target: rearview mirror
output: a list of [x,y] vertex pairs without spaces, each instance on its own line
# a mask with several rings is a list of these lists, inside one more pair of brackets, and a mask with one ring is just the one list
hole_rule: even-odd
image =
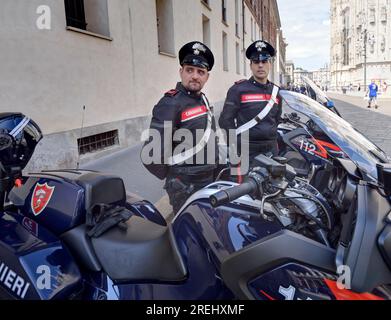
[[12,145],[13,141],[13,137],[8,134],[4,133],[0,133],[0,151],[6,150],[8,148]]
[[329,108],[331,108],[335,107],[335,105],[333,101],[332,100],[328,100],[327,103],[327,105],[325,105]]
[[378,176],[379,184],[383,187],[385,192],[387,196],[391,196],[391,164],[378,164],[377,166],[378,172]]

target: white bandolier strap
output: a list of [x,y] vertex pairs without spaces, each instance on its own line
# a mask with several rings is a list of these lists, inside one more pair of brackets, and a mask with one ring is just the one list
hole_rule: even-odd
[[203,136],[199,143],[196,146],[191,149],[187,150],[184,152],[173,156],[168,159],[168,164],[171,166],[180,164],[186,161],[191,158],[203,149],[207,144],[209,140],[211,134],[212,128],[212,112],[209,103],[204,94],[202,94],[202,98],[208,111],[208,114],[207,127]]
[[14,137],[14,138],[19,135],[19,134],[27,125],[30,121],[30,118],[26,117],[25,117],[10,133],[10,135]]
[[254,127],[258,124],[269,114],[273,107],[276,102],[277,104],[277,96],[279,91],[279,87],[275,85],[274,85],[273,89],[272,96],[265,108],[253,119],[240,127],[236,130],[236,134],[239,135],[249,130]]

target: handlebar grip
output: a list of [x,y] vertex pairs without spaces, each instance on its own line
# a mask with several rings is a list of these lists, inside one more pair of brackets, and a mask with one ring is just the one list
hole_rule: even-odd
[[251,179],[247,181],[240,185],[220,191],[213,195],[209,197],[210,202],[213,207],[217,207],[231,202],[245,195],[254,193],[258,190],[258,186],[255,180]]

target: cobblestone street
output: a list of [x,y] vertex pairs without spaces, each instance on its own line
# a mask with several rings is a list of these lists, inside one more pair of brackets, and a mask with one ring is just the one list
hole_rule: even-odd
[[391,99],[379,99],[380,108],[376,110],[374,109],[368,109],[366,102],[362,97],[355,97],[339,94],[328,94],[334,100],[336,105],[342,116],[356,128],[385,151],[390,157],[391,153]]

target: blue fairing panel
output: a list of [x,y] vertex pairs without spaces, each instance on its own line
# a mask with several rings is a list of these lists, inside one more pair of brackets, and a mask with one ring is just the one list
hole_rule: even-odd
[[60,241],[44,228],[28,218],[12,213],[0,213],[0,220],[0,297],[8,299],[14,298],[35,300],[59,298],[66,299],[71,292],[78,291],[81,285],[81,275],[79,270],[68,250],[62,246]]

